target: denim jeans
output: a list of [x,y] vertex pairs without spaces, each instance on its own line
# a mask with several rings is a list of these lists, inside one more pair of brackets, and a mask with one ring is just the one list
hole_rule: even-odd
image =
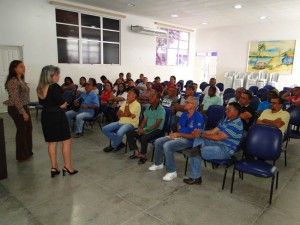
[[86,112],[78,112],[71,110],[72,111],[67,111],[66,114],[69,124],[70,128],[71,127],[73,118],[75,118],[76,127],[75,132],[78,133],[82,133],[83,123],[84,125],[84,120],[85,118],[89,118],[93,117],[93,114]]
[[190,163],[191,163],[190,168],[190,177],[194,179],[201,177],[201,159],[207,160],[214,159],[227,159],[231,157],[230,155],[223,144],[217,141],[215,141],[204,139],[199,137],[195,139],[193,147],[201,145],[201,158],[197,157],[192,157]]
[[123,137],[126,133],[127,132],[134,129],[134,126],[131,124],[120,124],[119,122],[115,122],[107,125],[102,128],[102,132],[112,141],[112,147],[115,148],[120,144],[123,138]]
[[176,167],[174,157],[174,152],[177,151],[183,151],[184,149],[192,147],[188,139],[184,138],[175,139],[171,139],[168,137],[162,137],[158,139],[157,139],[154,144],[155,149],[154,152],[155,161],[155,165],[159,165],[163,163],[163,150],[165,155],[166,161],[166,169],[168,173],[176,171]]

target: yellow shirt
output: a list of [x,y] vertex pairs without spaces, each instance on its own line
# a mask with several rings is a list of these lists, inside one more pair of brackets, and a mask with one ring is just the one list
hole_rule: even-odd
[[[131,113],[135,115],[135,118],[129,117],[120,117],[119,122],[121,124],[131,124],[136,128],[138,127],[140,114],[141,112],[141,108],[140,103],[138,103],[135,99],[135,101],[129,104],[129,109]],[[126,101],[124,101],[119,110],[122,110],[124,113]]]
[[275,120],[279,118],[281,118],[281,119],[285,124],[279,128],[284,136],[284,134],[288,126],[289,121],[290,117],[290,114],[286,111],[281,110],[276,113],[272,113],[271,109],[266,109],[268,110],[264,110],[261,115],[258,119],[261,120],[265,119],[270,120]]

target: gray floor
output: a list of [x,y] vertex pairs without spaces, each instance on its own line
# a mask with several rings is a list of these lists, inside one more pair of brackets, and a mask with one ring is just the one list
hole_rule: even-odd
[[[291,140],[288,151],[288,166],[284,167],[282,156],[277,163],[280,170],[279,189],[274,193],[273,204],[269,207],[268,202],[270,179],[257,178],[245,175],[243,180],[236,179],[234,192],[230,195],[230,189],[231,168],[229,172],[224,192],[221,189],[221,181],[223,174],[223,168],[212,170],[210,164],[207,168],[203,168],[203,184],[199,186],[188,186],[182,182],[184,166],[184,160],[182,154],[176,154],[178,178],[170,182],[163,182],[164,170],[152,172],[147,171],[152,162],[147,162],[143,165],[138,165],[136,161],[129,160],[123,149],[115,153],[103,153],[102,148],[108,145],[108,141],[96,125],[93,129],[87,128],[84,137],[77,139],[73,139],[72,152],[73,166],[80,171],[77,175],[64,177],[60,175],[52,179],[50,177],[50,165],[47,153],[47,145],[43,139],[40,122],[35,119],[34,111],[32,111],[34,131],[34,157],[26,162],[16,162],[15,157],[15,127],[10,117],[6,114],[0,114],[4,118],[8,172],[8,178],[0,181],[0,224],[11,225],[40,224],[59,225],[78,224],[116,225],[121,224],[127,225],[144,224],[149,225],[160,224],[185,225],[200,224],[229,225],[233,224],[280,225],[300,225],[300,162],[299,141]],[[62,156],[58,153],[59,165],[62,166]],[[149,146],[149,154],[153,147]]]

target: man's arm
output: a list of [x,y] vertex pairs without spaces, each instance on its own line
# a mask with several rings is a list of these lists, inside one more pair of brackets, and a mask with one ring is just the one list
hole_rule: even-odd
[[289,90],[282,95],[281,98],[285,100],[288,100],[291,92],[294,90],[292,89],[290,90]]
[[262,119],[263,120],[258,119],[256,123],[259,124],[263,124],[279,128],[283,126],[284,125],[286,124],[280,119],[282,118],[278,118],[274,120]]
[[250,122],[248,121],[252,118],[252,114],[251,113],[246,111],[247,112],[244,112],[240,114],[240,118],[248,123]]

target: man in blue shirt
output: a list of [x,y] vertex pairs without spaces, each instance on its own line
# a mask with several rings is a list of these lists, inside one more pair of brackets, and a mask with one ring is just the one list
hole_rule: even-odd
[[99,107],[99,98],[92,90],[93,87],[91,83],[87,82],[85,87],[86,93],[82,93],[75,101],[74,99],[74,106],[79,106],[79,110],[78,111],[70,110],[72,111],[68,111],[67,110],[66,115],[68,119],[70,127],[71,126],[73,118],[75,118],[76,126],[76,133],[75,138],[78,138],[82,136],[82,130],[85,118],[90,118],[94,116],[95,112]]
[[269,90],[267,96],[267,100],[260,102],[260,103],[257,109],[257,113],[260,115],[264,110],[269,109],[270,109],[270,103],[272,98],[277,96],[279,95],[275,92],[277,91],[271,90]]
[[164,151],[166,162],[166,166],[167,174],[163,178],[164,181],[170,181],[177,177],[176,167],[174,157],[174,151],[182,151],[185,149],[193,146],[194,139],[195,137],[193,133],[194,129],[203,129],[205,121],[202,115],[195,109],[198,107],[199,101],[197,97],[189,96],[185,102],[184,109],[187,111],[182,114],[180,118],[178,132],[172,133],[168,136],[157,139],[154,144],[155,146],[154,156],[155,160],[155,164],[148,168],[153,171],[163,168],[163,153]]
[[191,157],[190,178],[186,179],[183,179],[183,182],[190,185],[194,184],[198,184],[198,185],[202,183],[201,170],[201,160],[198,156],[200,155],[200,148],[201,150],[201,156],[204,160],[217,159],[228,159],[235,153],[240,142],[243,134],[243,123],[239,116],[241,112],[241,107],[238,103],[234,102],[230,103],[226,109],[226,118],[215,128],[211,130],[206,131],[200,130],[195,130],[192,134],[196,137],[194,143],[194,148],[185,151],[184,153],[190,157]]

